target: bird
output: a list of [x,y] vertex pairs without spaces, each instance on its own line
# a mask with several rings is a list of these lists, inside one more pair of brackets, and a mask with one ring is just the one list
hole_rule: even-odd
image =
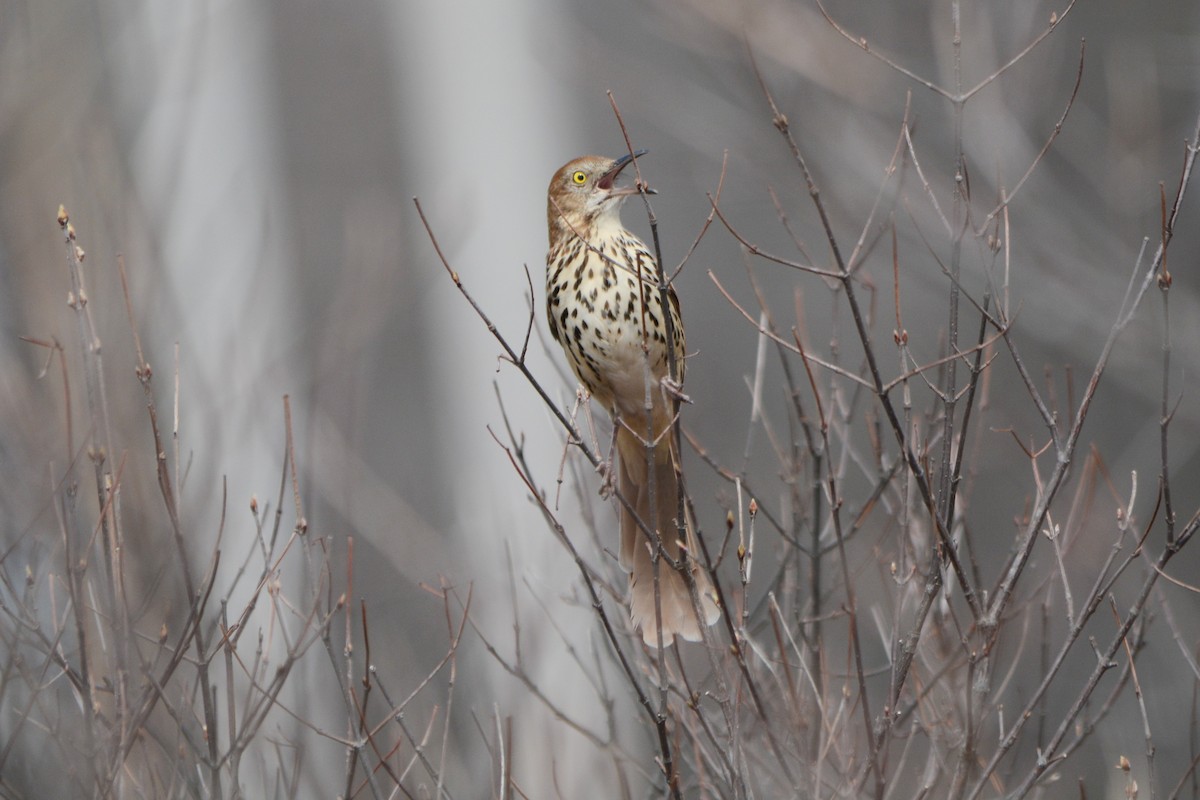
[[[615,185],[623,169],[647,151],[635,151],[617,158],[582,156],[559,168],[549,183],[547,208],[549,241],[546,276],[547,316],[551,337],[560,344],[574,373],[591,397],[611,414],[616,428],[616,467],[620,540],[619,563],[628,573],[630,617],[647,645],[653,646],[670,644],[677,635],[689,641],[701,641],[703,626],[715,624],[720,614],[710,578],[696,561],[695,535],[690,519],[684,523],[687,562],[697,590],[699,614],[683,575],[671,566],[683,557],[677,521],[680,457],[673,422],[684,373],[685,340],[678,298],[671,288],[664,308],[656,259],[641,239],[622,225],[619,209],[627,198],[649,188]],[[655,577],[656,538],[662,547]],[[671,377],[672,348],[676,375]]]

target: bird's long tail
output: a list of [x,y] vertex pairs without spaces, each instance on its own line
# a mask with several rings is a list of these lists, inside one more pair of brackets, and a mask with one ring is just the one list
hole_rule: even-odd
[[[671,566],[670,560],[678,562],[681,550],[677,523],[678,493],[677,455],[671,435],[664,436],[653,450],[653,464],[648,464],[647,449],[639,437],[622,427],[618,431],[619,490],[647,527],[657,531],[665,558],[658,558],[656,582],[653,554],[654,543],[624,504],[620,504],[620,563],[629,572],[630,610],[633,623],[641,628],[644,641],[653,647],[658,645],[659,614],[656,610],[656,594],[659,599],[663,644],[670,644],[675,634],[693,642],[702,639],[701,624],[712,625],[721,616],[707,572],[694,561],[699,554],[691,524],[686,524],[686,543],[699,600],[699,616],[683,576]],[[652,468],[654,487],[651,493],[648,467]]]

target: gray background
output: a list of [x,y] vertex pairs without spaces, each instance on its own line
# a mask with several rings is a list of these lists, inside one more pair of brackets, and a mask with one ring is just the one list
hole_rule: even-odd
[[[557,471],[562,437],[440,267],[410,200],[418,195],[450,261],[498,327],[519,342],[527,322],[526,264],[541,308],[546,180],[560,164],[581,153],[619,154],[625,147],[604,91],[613,90],[653,186],[666,260],[676,264],[701,227],[728,153],[722,208],[746,235],[774,252],[792,253],[766,193],[773,186],[817,263],[829,264],[821,230],[751,72],[742,38],[747,37],[820,182],[839,237],[852,243],[879,188],[911,90],[918,152],[943,209],[950,206],[951,106],[841,39],[809,2],[308,2],[54,2],[6,3],[0,15],[0,384],[4,400],[0,460],[35,477],[0,488],[13,532],[29,529],[45,507],[22,487],[41,487],[59,390],[35,379],[43,360],[18,335],[70,337],[65,269],[53,211],[65,202],[87,248],[91,299],[102,328],[115,411],[133,475],[127,494],[154,501],[153,465],[114,258],[124,253],[141,334],[158,375],[159,402],[169,406],[174,343],[180,344],[182,447],[193,455],[184,502],[199,553],[211,549],[223,478],[229,490],[231,540],[253,533],[243,510],[251,495],[275,497],[283,445],[281,395],[292,397],[308,522],[323,535],[356,538],[354,594],[371,608],[374,660],[401,695],[439,657],[447,638],[439,604],[419,584],[473,586],[479,627],[504,642],[512,619],[505,548],[516,563],[529,662],[546,689],[585,718],[598,712],[575,687],[535,596],[577,637],[590,625],[587,607],[567,607],[576,576],[485,427],[500,428],[495,382],[546,486]],[[1024,355],[1037,375],[1049,364],[1065,399],[1064,365],[1073,365],[1077,397],[1114,316],[1143,236],[1157,236],[1160,180],[1173,191],[1200,101],[1200,5],[1083,1],[1039,48],[966,106],[963,136],[977,212],[1015,184],[1054,128],[1075,83],[1081,37],[1088,40],[1082,87],[1061,135],[1012,208],[1012,299]],[[753,372],[756,337],[704,274],[711,269],[741,302],[753,302],[737,243],[715,224],[678,278],[690,345],[687,424],[726,463],[739,464],[751,426],[745,378]],[[606,760],[560,728],[474,645],[463,659],[454,720],[456,797],[484,796],[491,768],[470,713],[515,715],[518,775],[530,796],[553,796],[551,761],[563,796],[583,796],[608,774]],[[1138,519],[1149,519],[1156,475],[1161,307],[1152,295],[1120,344],[1084,437],[1100,448],[1121,494],[1139,471]],[[984,445],[998,454],[981,466],[967,511],[983,553],[1005,554],[1030,481],[1006,426],[1035,439],[1045,433],[1007,362],[997,363]],[[1171,253],[1175,391],[1181,394],[1173,441],[1177,507],[1189,516],[1196,503],[1200,316],[1197,312],[1197,197],[1189,197]],[[830,3],[841,24],[914,71],[949,86],[951,63],[949,3]],[[898,207],[905,322],[915,353],[937,357],[946,284],[915,228],[948,252],[915,175],[907,175]],[[1024,3],[964,3],[964,84],[974,85],[1032,40],[1056,6]],[[834,319],[821,282],[761,264],[755,268],[787,325],[794,287],[801,286],[810,339],[825,346],[831,331],[856,355],[845,313]],[[889,243],[867,262],[879,287],[877,343],[893,366]],[[312,797],[338,792],[342,750],[315,745],[308,755]],[[1136,716],[1091,756],[1105,769],[1143,746]],[[714,498],[729,491],[694,461],[690,481],[713,530],[723,515]],[[336,693],[323,697],[316,677],[290,701],[313,718],[339,719]],[[530,365],[567,399],[560,358],[533,340]],[[1190,697],[1192,680],[1162,635],[1162,678]],[[776,479],[762,431],[753,436],[751,472],[761,485]],[[1179,591],[1175,607],[1193,641],[1199,622],[1193,597]],[[978,248],[967,250],[964,283],[981,288]],[[645,235],[644,214],[631,202],[625,220]],[[563,519],[575,521],[578,502],[567,484]],[[586,474],[583,499],[594,506],[595,477]],[[1178,739],[1163,752],[1187,756],[1181,726]],[[142,569],[151,575],[162,556],[147,552]]]

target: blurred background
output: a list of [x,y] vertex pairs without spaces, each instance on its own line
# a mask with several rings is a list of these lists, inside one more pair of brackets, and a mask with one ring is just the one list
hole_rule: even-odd
[[[816,265],[831,265],[821,227],[749,64],[747,42],[815,173],[839,238],[854,243],[880,190],[908,106],[920,164],[942,209],[952,206],[954,107],[838,35],[812,1],[496,2],[154,2],[10,1],[0,9],[0,453],[0,491],[10,572],[45,555],[36,537],[52,496],[46,453],[62,453],[62,389],[23,335],[74,343],[57,207],[65,203],[81,236],[92,311],[98,321],[119,449],[128,456],[127,506],[154,502],[153,457],[116,263],[123,254],[135,316],[163,410],[171,407],[178,345],[180,443],[188,468],[181,506],[198,559],[213,549],[227,497],[223,536],[231,551],[255,532],[247,504],[276,497],[284,452],[283,395],[290,395],[301,490],[309,529],[329,538],[343,571],[347,537],[355,539],[352,601],[364,600],[371,615],[372,660],[394,694],[407,695],[444,654],[449,636],[437,585],[472,595],[473,624],[504,653],[513,653],[513,619],[522,619],[522,658],[542,690],[581,719],[603,727],[604,712],[564,666],[566,640],[594,647],[594,623],[571,565],[488,429],[504,434],[498,395],[542,485],[553,489],[563,450],[562,433],[445,274],[411,201],[417,196],[448,259],[499,330],[519,344],[536,309],[528,364],[569,406],[574,395],[556,348],[544,348],[545,184],[562,162],[586,153],[617,155],[627,149],[605,91],[615,96],[650,185],[666,261],[676,266],[704,225],[727,158],[720,207],[748,240],[800,260],[770,201],[773,190]],[[1042,44],[966,104],[961,127],[976,223],[1024,176],[1069,103],[1086,40],[1079,93],[1058,137],[1011,206],[1011,303],[1026,364],[1067,402],[1069,368],[1077,399],[1115,317],[1143,240],[1160,235],[1160,181],[1172,197],[1200,104],[1200,5],[1184,0],[1146,4],[1099,0],[1078,5]],[[685,424],[717,457],[768,484],[777,479],[766,438],[749,419],[757,335],[709,280],[710,270],[740,303],[754,304],[739,243],[714,222],[677,279],[690,346]],[[469,632],[459,661],[446,780],[455,797],[484,797],[494,782],[486,735],[497,716],[513,718],[514,772],[529,797],[607,796],[612,761],[530,698]],[[1119,343],[1084,438],[1100,449],[1122,494],[1139,472],[1138,519],[1150,519],[1157,480],[1162,309],[1155,289]],[[1187,199],[1170,253],[1176,507],[1189,516],[1200,500],[1198,196]],[[967,512],[977,539],[1005,554],[1031,483],[1010,435],[1044,442],[1045,430],[1010,366],[995,374],[982,446],[1005,453],[976,474]],[[921,183],[910,171],[889,206],[899,224],[903,316],[916,356],[933,361],[944,345],[946,283],[937,262],[949,249]],[[954,89],[951,3],[829,1],[827,9],[851,34],[923,78]],[[1023,50],[1063,4],[962,4],[962,86],[973,87]],[[851,326],[819,279],[759,263],[754,272],[786,326],[800,324],[819,348],[840,340],[856,360]],[[278,735],[308,740],[302,797],[338,794],[346,749],[282,719]],[[280,701],[331,731],[345,725],[340,697],[320,690],[331,664],[318,660]],[[891,368],[891,244],[881,244],[865,263],[876,285],[877,337]],[[718,532],[730,490],[690,455],[689,482],[707,528]],[[612,520],[586,471],[578,494],[568,479],[559,504],[569,534],[583,512]],[[52,771],[32,745],[5,780],[30,797]],[[1095,756],[1105,769],[1143,746],[1140,729],[1108,732]],[[1194,679],[1164,636],[1159,680],[1190,692]],[[1173,589],[1190,644],[1200,629],[1195,597]],[[983,287],[981,248],[973,241],[964,259],[964,285]],[[1164,758],[1187,758],[1186,718],[1171,718],[1178,744],[1162,742]],[[167,556],[130,547],[148,585]],[[627,699],[614,718],[652,748]],[[645,213],[637,200],[625,209],[626,224],[647,236]]]

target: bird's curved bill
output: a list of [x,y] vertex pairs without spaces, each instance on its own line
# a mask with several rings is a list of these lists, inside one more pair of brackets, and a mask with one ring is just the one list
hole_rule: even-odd
[[[609,190],[611,196],[618,196],[638,194],[639,190],[637,186],[614,187],[613,185],[623,169],[632,162],[635,157],[639,158],[648,153],[648,150],[643,149],[635,151],[632,155],[627,153],[617,158],[609,169],[600,179],[597,184],[601,188]],[[643,190],[648,194],[656,194],[657,192],[647,186]]]

